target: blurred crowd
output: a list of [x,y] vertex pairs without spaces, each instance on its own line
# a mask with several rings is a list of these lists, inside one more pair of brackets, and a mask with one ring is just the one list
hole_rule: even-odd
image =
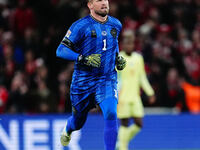
[[[85,16],[89,13],[86,4],[85,0],[22,0],[0,0],[0,113],[45,113],[58,112],[56,113],[70,112],[71,108],[69,92],[71,77],[73,70],[73,63],[68,61],[56,58],[56,49],[71,24],[78,19]],[[147,74],[156,94],[157,100],[153,106],[176,108],[181,112],[188,111],[195,113],[200,112],[200,0],[110,0],[110,14],[120,20],[123,25],[122,36],[124,31],[128,29],[134,31],[134,49],[143,55],[145,61]],[[145,106],[150,106],[145,100],[145,95],[143,95],[143,102]],[[120,49],[124,48],[120,41]],[[123,35],[120,39],[122,42]]]

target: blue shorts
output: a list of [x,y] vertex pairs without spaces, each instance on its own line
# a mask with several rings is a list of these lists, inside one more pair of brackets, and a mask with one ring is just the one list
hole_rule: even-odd
[[70,94],[72,106],[77,110],[75,111],[81,112],[88,109],[88,110],[94,108],[96,104],[98,104],[102,102],[102,101],[106,99],[114,97],[113,98],[117,100],[118,100],[117,83],[116,81],[107,81],[104,83],[100,83],[94,90],[90,91],[86,91],[85,93],[77,94]]

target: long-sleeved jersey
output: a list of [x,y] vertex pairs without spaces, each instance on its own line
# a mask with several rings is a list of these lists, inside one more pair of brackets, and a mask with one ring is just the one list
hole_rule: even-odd
[[[100,68],[89,67],[85,65],[81,64],[76,60],[74,70],[71,87],[71,94],[78,94],[94,90],[98,84],[98,83],[102,83],[106,84],[107,81],[114,80],[117,82],[117,73],[115,69],[115,65],[116,55],[119,51],[118,44],[118,37],[121,30],[122,26],[119,20],[113,17],[108,16],[107,20],[103,23],[96,20],[90,15],[88,15],[72,24],[72,25],[67,32],[61,44],[63,47],[57,50],[57,55],[62,58],[62,51],[72,51],[76,53],[81,55],[86,56],[93,54],[101,54],[101,64]],[[66,59],[70,59],[68,56]]]
[[118,74],[119,88],[119,101],[127,102],[131,102],[139,99],[140,101],[140,89],[142,88],[144,91],[148,96],[152,96],[154,93],[154,92],[147,78],[144,67],[144,63],[143,58],[139,53],[135,52],[132,53],[131,56],[129,56],[124,52],[123,51],[119,53],[126,59],[127,63],[127,64],[124,70],[119,72]]

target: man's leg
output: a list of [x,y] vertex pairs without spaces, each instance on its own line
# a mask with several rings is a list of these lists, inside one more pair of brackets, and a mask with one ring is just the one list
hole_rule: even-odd
[[129,127],[128,128],[129,132],[128,130],[128,139],[129,141],[134,138],[137,134],[138,133],[139,133],[143,125],[143,123],[142,118],[138,118],[134,117],[133,120],[134,118],[134,124]]
[[128,118],[126,119],[120,119],[121,125],[119,129],[118,138],[118,145],[119,143],[118,149],[121,150],[128,150],[129,136],[128,137],[129,133],[129,126],[128,128],[129,123],[129,119]]
[[67,123],[66,132],[70,135],[73,131],[78,130],[82,128],[87,118],[87,116],[88,112],[86,111],[87,112],[75,113],[73,112],[71,117],[68,118]]
[[141,99],[139,99],[135,101],[131,106],[131,115],[134,121],[134,124],[130,126],[129,127],[129,141],[135,137],[140,131],[143,126],[143,122],[142,120],[144,115],[144,111]]
[[117,137],[118,128],[117,115],[117,102],[116,98],[112,97],[110,98],[108,98],[102,101],[99,105],[103,113],[104,119],[105,121],[104,136],[105,150],[114,150],[115,148]]
[[88,110],[86,112],[86,110],[82,112],[77,112],[73,111],[72,114],[72,116],[68,118],[66,125],[63,130],[62,134],[61,135],[61,143],[63,146],[67,146],[69,144],[71,137],[71,133],[76,130],[78,130],[82,128],[87,118]]

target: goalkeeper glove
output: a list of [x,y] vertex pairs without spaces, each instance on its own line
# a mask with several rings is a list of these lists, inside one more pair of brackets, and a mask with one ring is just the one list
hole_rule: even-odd
[[123,70],[126,66],[126,62],[125,58],[124,58],[121,56],[117,56],[116,62],[116,66],[117,70]]
[[88,66],[99,68],[101,64],[101,54],[92,54],[87,56],[79,55],[78,59],[78,63],[79,62]]

